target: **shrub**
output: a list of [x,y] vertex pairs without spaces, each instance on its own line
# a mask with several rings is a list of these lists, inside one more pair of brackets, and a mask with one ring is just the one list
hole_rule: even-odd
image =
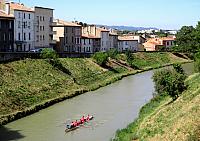
[[[175,65],[174,69],[163,69],[155,72],[153,76],[153,80],[155,84],[155,90],[157,94],[164,95],[169,95],[174,100],[176,100],[179,96],[185,89],[186,88],[184,82],[186,78],[186,76],[182,70],[183,69],[178,67],[180,67],[179,65]],[[182,73],[178,73],[181,72],[182,72]]]
[[200,72],[200,51],[196,53],[195,56],[195,70],[198,72]]
[[110,58],[115,59],[118,57],[116,56],[120,53],[116,50],[118,49],[112,49],[107,52],[107,53]]
[[58,57],[57,53],[52,49],[48,48],[46,48],[42,50],[41,55],[40,53],[41,58],[46,59],[57,59]]
[[104,52],[98,52],[94,54],[93,57],[95,59],[96,63],[102,66],[106,64],[108,60],[108,54]]

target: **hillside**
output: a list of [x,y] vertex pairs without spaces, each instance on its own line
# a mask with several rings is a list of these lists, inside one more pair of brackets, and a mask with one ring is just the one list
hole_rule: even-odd
[[137,66],[137,70],[135,70],[129,66],[127,64],[125,55],[119,55],[118,60],[111,60],[106,64],[110,67],[106,68],[103,68],[95,63],[92,58],[71,58],[59,59],[63,67],[60,68],[52,66],[47,60],[37,59],[39,60],[28,59],[4,64],[0,64],[0,123],[6,123],[13,120],[17,117],[22,117],[25,115],[30,114],[55,103],[88,91],[94,90],[98,88],[109,84],[120,79],[125,76],[153,68],[157,68],[166,65],[177,62],[187,62],[188,60],[183,59],[176,56],[170,53],[137,53],[134,60],[132,60]]
[[186,84],[188,85],[188,89],[174,102],[172,102],[172,99],[168,97],[154,99],[142,108],[140,112],[139,118],[125,129],[118,131],[116,136],[115,141],[127,141],[136,140],[165,141],[200,141],[200,83],[199,85],[200,79],[200,74],[195,74],[186,79]]

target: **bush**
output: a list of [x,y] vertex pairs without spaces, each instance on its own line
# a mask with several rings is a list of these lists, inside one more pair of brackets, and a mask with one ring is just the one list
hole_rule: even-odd
[[120,53],[116,50],[118,49],[112,49],[107,52],[107,53],[110,58],[115,59],[118,57],[116,56]]
[[42,59],[57,59],[58,57],[57,53],[52,49],[48,48],[44,48],[46,49],[43,49],[40,55]]
[[126,57],[127,57],[127,61],[130,66],[132,66],[132,62],[134,58],[134,57],[131,51],[129,50],[128,49],[125,53]]
[[[155,90],[157,94],[164,95],[169,95],[174,100],[176,100],[179,96],[185,89],[186,87],[184,83],[186,76],[182,70],[182,68],[178,65],[174,65],[174,69],[163,69],[155,72],[153,76],[153,80],[155,84]],[[180,72],[182,73],[179,73]]]
[[106,64],[108,60],[108,56],[109,57],[107,53],[102,52],[98,52],[94,54],[93,57],[95,59],[96,63],[100,65],[101,66],[107,65]]
[[195,56],[195,70],[198,72],[200,72],[200,51],[196,53]]

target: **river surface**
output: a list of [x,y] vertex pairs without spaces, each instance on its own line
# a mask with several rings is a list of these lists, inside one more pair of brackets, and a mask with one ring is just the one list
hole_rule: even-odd
[[[127,77],[115,83],[92,92],[87,93],[59,103],[38,112],[32,115],[18,120],[8,124],[0,129],[0,141],[9,141],[13,140],[28,141],[108,141],[114,136],[117,129],[121,129],[126,127],[130,123],[138,116],[139,109],[152,98],[152,94],[154,91],[154,85],[151,78],[154,71],[149,71],[142,73]],[[76,130],[71,132],[65,133],[65,123],[73,120],[81,118],[82,115],[92,114],[96,118],[85,125]],[[184,67],[189,74],[192,72],[193,64],[185,64]]]

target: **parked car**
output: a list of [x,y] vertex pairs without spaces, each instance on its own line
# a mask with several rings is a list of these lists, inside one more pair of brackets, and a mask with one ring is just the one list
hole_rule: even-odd
[[[43,52],[41,51],[47,48],[39,48],[38,49],[34,49],[29,51],[30,52],[39,53]],[[49,49],[54,50],[52,48],[48,48]]]

